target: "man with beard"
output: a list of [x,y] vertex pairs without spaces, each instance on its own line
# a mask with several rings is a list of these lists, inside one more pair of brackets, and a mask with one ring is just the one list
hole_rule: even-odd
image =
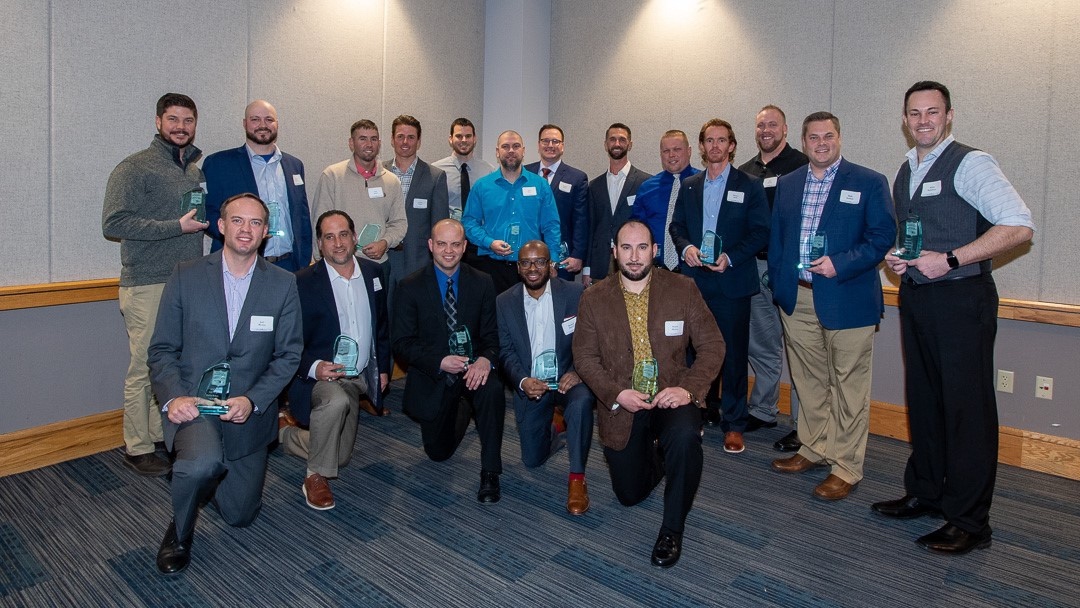
[[124,418],[125,463],[141,475],[160,476],[170,472],[170,462],[155,454],[155,445],[163,439],[160,413],[153,400],[146,356],[164,285],[176,264],[202,256],[202,234],[208,223],[196,219],[197,209],[183,211],[186,201],[198,202],[202,195],[203,173],[196,164],[202,152],[193,145],[197,122],[197,107],[189,96],[169,92],[158,100],[156,110],[156,135],[147,149],[132,155],[120,162],[109,177],[102,211],[102,230],[106,239],[120,242],[122,269],[120,274],[119,303],[129,338],[130,361],[124,385]]
[[582,269],[588,251],[589,237],[589,205],[588,179],[585,173],[562,161],[565,137],[561,128],[553,124],[545,124],[540,128],[538,138],[538,150],[541,160],[527,165],[524,169],[541,175],[551,187],[561,221],[560,231],[565,251],[555,250],[559,276],[571,281]]
[[587,286],[606,277],[611,263],[615,229],[629,219],[639,186],[651,176],[631,164],[628,155],[633,146],[631,129],[623,123],[613,123],[606,131],[604,144],[609,160],[609,170],[589,183],[590,225],[591,234],[586,265],[582,272],[583,283]]
[[[701,478],[703,459],[701,440],[701,398],[718,372],[725,353],[724,342],[713,317],[692,280],[667,272],[651,272],[657,248],[648,225],[632,219],[618,229],[614,251],[619,272],[587,289],[581,299],[573,349],[576,371],[597,396],[599,435],[610,472],[614,493],[622,505],[632,506],[646,499],[661,479],[666,476],[663,523],[652,552],[652,564],[666,569],[680,560],[683,529]],[[650,368],[656,384],[646,387],[634,380]],[[697,353],[692,366],[686,365],[691,347]]]
[[[548,246],[541,241],[528,241],[519,251],[517,266],[523,283],[497,296],[497,306],[501,363],[505,376],[514,390],[514,407],[521,444],[522,463],[529,468],[541,466],[562,444],[564,434],[568,452],[569,468],[567,511],[573,515],[582,515],[590,508],[585,477],[585,467],[591,445],[593,422],[593,396],[575,371],[571,347],[576,325],[578,304],[584,286],[553,276],[553,263]],[[555,368],[550,370],[551,375],[539,376],[544,371],[535,364],[545,353],[554,357]]]
[[308,265],[311,259],[312,247],[311,221],[305,183],[304,164],[294,156],[281,152],[276,144],[279,126],[275,107],[263,100],[255,100],[246,107],[243,122],[246,135],[246,144],[238,148],[219,151],[207,157],[203,164],[207,187],[206,214],[212,238],[211,251],[218,251],[223,246],[222,236],[216,227],[222,201],[240,193],[258,193],[261,199],[267,202],[271,215],[271,224],[263,253],[265,259],[286,270],[295,271]]
[[523,139],[516,131],[506,131],[499,135],[496,151],[501,169],[476,181],[471,189],[462,220],[468,239],[478,245],[478,256],[473,266],[491,275],[497,294],[518,283],[517,260],[518,249],[527,241],[539,239],[544,241],[551,251],[558,251],[561,242],[560,219],[550,186],[545,179],[534,173],[521,170],[524,151]]
[[686,134],[680,130],[669,130],[660,139],[660,159],[663,170],[642,183],[638,190],[636,201],[631,214],[631,218],[643,221],[651,229],[654,240],[658,244],[657,265],[673,271],[679,268],[679,254],[672,241],[669,229],[675,205],[682,181],[701,171],[690,165],[691,148]]
[[[473,153],[478,139],[473,123],[467,118],[461,117],[452,121],[448,143],[451,149],[451,155],[434,162],[432,166],[442,169],[446,174],[450,213],[454,219],[460,219],[472,185],[476,180],[493,172],[495,168],[492,164],[481,158],[474,157]],[[470,243],[468,247],[475,251],[475,245]]]

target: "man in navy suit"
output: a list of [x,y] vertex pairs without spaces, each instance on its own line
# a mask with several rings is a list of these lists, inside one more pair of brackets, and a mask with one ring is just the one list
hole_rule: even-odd
[[[354,221],[344,211],[332,210],[321,214],[316,226],[316,237],[322,260],[297,272],[297,284],[303,316],[304,348],[297,374],[289,389],[290,416],[284,416],[279,438],[285,452],[307,460],[307,471],[302,488],[308,506],[317,510],[328,510],[336,505],[327,478],[337,478],[339,468],[350,460],[357,433],[361,395],[366,395],[378,412],[382,412],[382,394],[388,384],[391,360],[386,288],[381,282],[380,269],[376,263],[355,256],[356,234]],[[339,336],[347,336],[358,344],[357,375],[347,375],[342,365],[335,362],[335,343]]]
[[[556,277],[552,279],[554,266],[548,246],[537,239],[522,245],[518,255],[518,271],[523,283],[512,287],[496,297],[500,344],[500,360],[506,378],[514,388],[514,407],[521,444],[523,465],[530,468],[541,466],[560,445],[564,432],[569,456],[569,471],[567,509],[573,515],[582,515],[590,508],[585,477],[585,468],[592,439],[594,398],[575,370],[573,363],[572,342],[576,326],[578,302],[584,286]],[[554,353],[557,366],[552,376],[542,376],[534,362],[543,353]],[[556,406],[563,409],[562,414],[556,414]]]
[[[243,527],[253,522],[260,510],[267,459],[267,448],[277,437],[277,398],[297,369],[302,349],[301,315],[295,276],[264,261],[257,253],[267,231],[268,207],[252,194],[243,194],[224,201],[217,224],[224,239],[224,249],[178,266],[165,286],[148,355],[152,386],[162,409],[166,446],[175,453],[171,491],[173,518],[159,549],[156,565],[163,574],[179,573],[188,566],[195,521],[200,505],[212,499],[226,524]],[[198,389],[205,372],[221,362],[230,365],[231,382],[224,415],[200,415]]]
[[267,101],[255,100],[246,107],[243,123],[246,135],[246,144],[238,148],[216,152],[205,159],[203,169],[206,181],[206,218],[210,225],[211,251],[217,251],[223,247],[222,234],[216,227],[223,201],[240,193],[257,193],[268,205],[276,216],[270,218],[271,230],[262,253],[266,260],[286,270],[295,271],[308,265],[311,261],[312,243],[310,212],[306,193],[303,163],[294,156],[281,152],[276,145],[278,130],[277,112]]
[[896,224],[893,203],[885,176],[841,158],[840,120],[828,112],[816,112],[806,117],[802,129],[803,147],[810,160],[808,171],[797,170],[778,179],[769,247],[768,269],[775,299],[780,308],[792,381],[800,399],[797,430],[802,446],[793,457],[775,460],[771,466],[780,472],[797,473],[828,465],[831,474],[813,490],[815,496],[826,501],[844,499],[861,479],[868,428],[874,332],[884,309],[878,266],[895,240]]
[[565,138],[561,128],[551,123],[540,127],[538,142],[540,162],[527,164],[524,169],[542,176],[550,185],[558,210],[562,240],[566,247],[565,257],[561,252],[553,252],[557,261],[561,261],[558,274],[561,278],[572,280],[581,270],[588,255],[589,243],[589,191],[587,174],[562,162]]

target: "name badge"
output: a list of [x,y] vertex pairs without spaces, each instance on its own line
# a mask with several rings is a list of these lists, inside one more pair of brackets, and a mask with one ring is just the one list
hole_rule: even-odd
[[671,337],[683,335],[684,325],[684,321],[665,321],[665,336]]
[[631,196],[627,196],[627,202],[628,206],[633,206],[636,200],[636,195],[629,195]]
[[208,192],[206,182],[200,182],[200,184],[199,185],[203,192]]
[[839,198],[840,202],[847,204],[859,204],[861,198],[861,194],[860,192],[845,190],[841,190],[840,196]]
[[930,182],[926,182],[922,184],[922,191],[921,196],[926,197],[931,196],[935,196],[941,193],[941,180]]
[[384,197],[384,193],[382,187],[368,187],[368,194],[369,198],[375,199],[376,198],[380,198]]
[[562,328],[565,335],[569,335],[573,334],[576,328],[576,322],[577,318],[576,315],[566,318],[562,323]]
[[537,192],[536,188],[531,186],[527,186],[522,188],[522,196],[536,196]]
[[413,208],[420,209],[426,209],[428,206],[428,199],[422,199],[416,198],[418,199],[414,199]]
[[566,193],[571,193],[572,185],[566,182],[560,182],[558,186],[559,190]]
[[298,174],[293,174],[292,179],[294,186],[303,186],[304,182],[302,176]]
[[777,176],[773,176],[763,179],[763,187],[768,188],[772,188],[776,187],[778,178]]
[[373,286],[373,291],[380,291],[382,288],[381,282],[379,277],[374,277],[372,282]]
[[740,191],[729,191],[727,195],[727,199],[729,202],[740,203],[744,203],[744,193]]
[[274,329],[274,318],[271,316],[257,316],[253,315],[250,319],[249,330],[252,332],[272,332]]

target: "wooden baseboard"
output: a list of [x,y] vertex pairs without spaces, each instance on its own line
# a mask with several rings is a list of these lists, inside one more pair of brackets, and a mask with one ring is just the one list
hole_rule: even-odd
[[84,417],[0,435],[0,477],[23,472],[106,451],[123,445],[122,408]]

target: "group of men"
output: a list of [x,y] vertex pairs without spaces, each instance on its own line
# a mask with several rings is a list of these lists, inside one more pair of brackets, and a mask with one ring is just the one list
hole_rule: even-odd
[[[188,566],[197,511],[211,502],[230,525],[248,525],[259,513],[267,449],[275,440],[308,463],[301,491],[312,509],[334,508],[329,482],[351,458],[361,406],[379,416],[394,356],[407,371],[402,409],[420,424],[424,452],[434,461],[450,459],[474,419],[481,444],[480,503],[499,501],[506,382],[511,392],[525,467],[540,466],[565,444],[568,456],[567,512],[578,516],[590,509],[585,473],[595,417],[617,500],[628,506],[641,502],[666,477],[663,522],[652,552],[652,563],[667,568],[679,561],[684,525],[702,474],[702,425],[721,427],[725,452],[743,452],[743,433],[775,426],[783,348],[799,400],[796,430],[775,443],[776,450],[797,452],[771,464],[780,473],[830,469],[812,493],[822,500],[843,500],[861,480],[868,427],[873,337],[884,309],[878,268],[882,261],[901,277],[901,320],[913,447],[901,499],[872,505],[886,517],[945,516],[946,526],[917,540],[931,550],[958,554],[990,544],[989,509],[995,477],[997,422],[992,383],[996,301],[989,259],[1032,238],[1031,214],[990,156],[952,140],[953,113],[948,88],[930,81],[916,83],[904,98],[904,121],[914,145],[890,195],[885,176],[842,158],[839,118],[827,112],[814,112],[802,122],[802,154],[788,145],[786,118],[779,107],[767,105],[756,115],[757,156],[735,169],[737,142],[731,123],[711,118],[697,134],[704,172],[690,166],[690,142],[684,131],[670,130],[659,139],[662,171],[652,177],[630,164],[631,129],[617,122],[604,133],[609,170],[592,180],[563,162],[564,133],[551,123],[539,129],[540,162],[524,166],[525,140],[512,130],[498,136],[496,168],[475,157],[476,128],[464,117],[451,124],[448,157],[430,165],[418,158],[422,126],[410,115],[397,116],[390,130],[396,157],[379,165],[380,136],[375,123],[361,119],[350,128],[350,158],[322,171],[309,211],[303,163],[277,149],[277,111],[261,99],[244,110],[245,145],[208,156],[200,171],[194,139],[198,111],[190,97],[169,93],[158,101],[155,137],[149,148],[122,161],[110,176],[103,213],[103,234],[121,242],[121,308],[129,334],[131,361],[125,385],[125,463],[144,475],[172,474],[173,519],[158,551],[158,569],[175,574]],[[897,222],[894,199],[924,230],[922,255],[911,260],[894,250]],[[206,378],[229,369],[220,415],[204,415]],[[354,363],[343,363],[341,341],[352,342]],[[212,236],[212,254],[201,257],[202,232]],[[278,396],[288,390],[290,409],[278,416]],[[748,364],[757,378],[748,399]]]

